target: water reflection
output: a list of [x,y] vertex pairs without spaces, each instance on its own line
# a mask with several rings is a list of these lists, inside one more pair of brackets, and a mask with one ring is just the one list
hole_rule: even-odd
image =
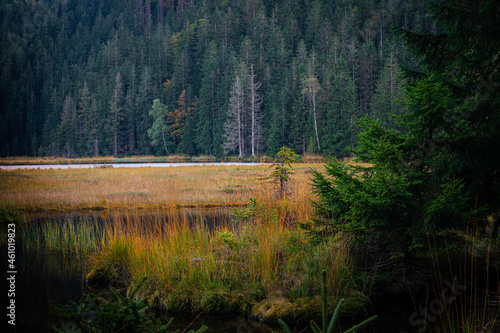
[[17,313],[17,332],[48,332],[48,325],[50,321],[49,312],[49,306],[51,301],[61,304],[66,304],[70,301],[78,301],[83,294],[89,292],[84,280],[82,265],[78,262],[72,262],[66,258],[62,258],[58,253],[42,253],[28,250],[26,251],[20,250],[18,256],[21,268],[18,272],[17,277],[17,288],[20,292],[16,293]]
[[136,227],[141,226],[146,230],[160,226],[164,227],[174,223],[181,223],[192,228],[199,227],[206,227],[211,231],[223,226],[233,226],[237,228],[237,221],[231,216],[232,209],[228,208],[185,208],[181,209],[172,209],[166,210],[162,209],[152,210],[115,210],[93,211],[53,212],[42,212],[26,213],[24,217],[30,222],[27,224],[28,229],[36,227],[42,227],[50,224],[55,225],[72,224],[82,226],[102,228],[106,226]]

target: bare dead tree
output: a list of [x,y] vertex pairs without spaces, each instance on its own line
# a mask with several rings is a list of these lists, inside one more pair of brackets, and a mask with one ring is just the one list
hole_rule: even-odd
[[228,118],[224,126],[225,132],[225,139],[223,144],[224,152],[226,153],[237,150],[238,148],[239,158],[242,158],[244,154],[244,122],[243,124],[244,116],[244,91],[241,78],[237,75],[231,91],[231,96],[229,101],[228,114]]
[[256,81],[256,76],[254,72],[254,68],[253,63],[250,68],[249,80],[248,85],[248,91],[250,103],[251,137],[251,146],[252,156],[258,155],[259,142],[261,139],[262,128],[263,116],[261,109],[262,102],[263,100],[262,95],[257,91],[261,88],[261,83]]

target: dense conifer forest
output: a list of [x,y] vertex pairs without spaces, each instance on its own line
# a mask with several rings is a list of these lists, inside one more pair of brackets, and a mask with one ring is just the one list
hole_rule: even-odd
[[18,1],[8,0],[0,4],[0,92],[0,156],[56,156],[75,157],[104,155],[175,154],[223,156],[228,154],[244,157],[275,153],[285,145],[299,154],[314,153],[344,157],[356,141],[356,119],[368,113],[388,125],[391,121],[389,114],[401,114],[404,107],[394,101],[404,99],[401,88],[403,82],[400,66],[411,68],[417,63],[390,31],[393,24],[412,31],[435,32],[435,27],[428,18],[424,2],[389,0],[314,0],[235,0],[64,0]]

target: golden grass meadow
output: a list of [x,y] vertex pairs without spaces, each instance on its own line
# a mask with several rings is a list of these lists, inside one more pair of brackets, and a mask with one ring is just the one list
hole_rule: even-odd
[[[259,179],[266,176],[268,165],[245,166],[182,166],[163,168],[156,168],[153,163],[152,167],[135,168],[56,169],[42,170],[16,170],[0,172],[0,201],[2,205],[25,211],[52,210],[107,209],[128,209],[166,208],[191,206],[208,207],[244,205],[252,196],[266,201],[272,192],[269,184]],[[307,214],[309,210],[307,201],[311,198],[311,190],[309,184],[309,168],[321,168],[321,164],[298,164],[294,177],[294,194],[291,198],[293,205],[299,206]]]

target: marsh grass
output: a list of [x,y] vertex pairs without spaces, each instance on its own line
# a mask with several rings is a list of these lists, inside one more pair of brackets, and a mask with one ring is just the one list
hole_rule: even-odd
[[[269,185],[259,180],[266,175],[267,166],[262,165],[248,166],[192,166],[169,168],[114,168],[108,169],[30,170],[0,171],[0,206],[8,206],[25,211],[91,210],[114,209],[145,209],[183,207],[218,207],[244,205],[250,197],[266,199],[270,190]],[[309,184],[309,167],[321,168],[321,165],[299,164],[295,167],[297,171],[294,178],[297,194],[292,202],[309,211],[308,199],[312,196]]]
[[255,303],[270,298],[286,298],[293,301],[300,298],[313,297],[318,294],[321,272],[325,267],[329,273],[328,282],[332,297],[351,292],[355,287],[351,277],[350,264],[347,256],[348,240],[339,238],[319,246],[311,246],[301,231],[289,226],[272,213],[261,208],[250,218],[241,221],[227,220],[218,224],[210,223],[201,215],[189,220],[182,214],[170,214],[167,218],[151,215],[138,221],[133,211],[121,218],[105,222],[100,248],[92,253],[91,269],[96,270],[112,267],[112,274],[126,274],[133,283],[148,275],[148,280],[141,296],[148,297],[150,303],[164,309],[176,311],[249,312]]
[[[213,156],[201,155],[192,157],[184,155],[155,156],[149,155],[142,155],[140,156],[119,157],[111,156],[85,157],[79,158],[47,157],[6,157],[0,158],[0,165],[42,164],[91,164],[114,163],[148,163],[169,162],[173,163],[178,162],[235,162],[248,161],[264,163],[272,162],[273,158],[268,156],[261,156],[254,158],[241,159],[236,156],[228,156],[222,159],[218,159]],[[325,159],[320,155],[305,155],[301,157],[301,161],[305,163],[323,163]]]
[[91,164],[114,163],[145,163],[152,162],[150,163],[165,162],[214,162],[217,160],[212,156],[201,155],[196,157],[192,157],[180,155],[159,156],[145,155],[141,156],[120,157],[110,156],[87,157],[77,158],[49,157],[8,157],[0,158],[0,165],[41,164]]
[[[321,272],[324,268],[328,273],[327,282],[331,297],[339,298],[354,293],[356,288],[348,254],[349,238],[342,235],[316,246],[311,245],[306,236],[296,225],[296,221],[306,221],[312,212],[309,200],[313,197],[309,184],[309,168],[323,166],[298,164],[295,168],[291,195],[283,200],[276,200],[268,183],[258,180],[267,175],[267,166],[215,166],[167,168],[64,170],[32,170],[16,171],[20,176],[12,177],[10,172],[0,172],[1,185],[0,200],[5,199],[11,205],[23,210],[82,209],[102,210],[104,215],[100,224],[68,222],[57,224],[49,223],[31,230],[31,236],[26,236],[24,242],[28,247],[62,252],[66,256],[86,257],[89,271],[108,270],[105,275],[117,280],[119,274],[133,284],[148,275],[147,283],[141,291],[151,304],[170,311],[250,312],[260,301],[285,299],[292,305],[317,300],[321,283]],[[203,207],[219,206],[228,207],[234,206],[234,218],[215,223],[216,218],[205,213],[185,215],[183,209],[172,209],[166,215],[156,210],[149,210],[150,214],[142,214],[144,208],[184,206]],[[115,214],[113,208],[121,209]]]

